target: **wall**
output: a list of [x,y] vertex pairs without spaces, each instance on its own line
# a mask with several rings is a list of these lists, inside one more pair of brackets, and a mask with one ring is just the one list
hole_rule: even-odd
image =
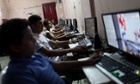
[[2,19],[9,19],[7,18],[8,16],[8,11],[5,0],[0,0],[0,23],[2,23]]
[[81,22],[82,26],[81,26],[83,31],[85,31],[85,25],[84,18],[88,18],[91,17],[90,3],[89,0],[80,0],[82,4],[81,7],[82,5],[82,13]]
[[98,24],[98,30],[101,37],[102,38],[104,39],[105,38],[104,31],[103,22],[102,24],[101,15],[103,13],[114,12],[126,10],[136,9],[140,8],[140,0],[94,0],[96,13]]
[[56,6],[57,15],[58,19],[63,19],[64,21],[65,17],[64,10],[63,2],[61,3],[57,3]]
[[85,28],[84,22],[84,18],[87,17],[91,17],[90,7],[89,0],[61,0],[63,1],[65,17],[67,19],[72,19],[76,18],[78,23],[78,30],[80,30],[80,32],[84,31],[84,26]]
[[8,9],[9,14],[9,18],[17,18],[15,17],[22,18],[28,18],[29,16],[29,14],[35,14],[40,15],[43,19],[44,17],[43,18],[42,4],[45,3],[54,2],[57,0],[6,0],[6,2]]
[[[2,10],[2,16],[0,16],[0,22],[2,18],[10,19],[11,18],[28,18],[30,14],[35,14],[39,15],[43,18],[42,4],[45,3],[53,2],[57,2],[59,0],[35,0],[37,1],[31,0],[1,0],[0,3]],[[91,17],[90,6],[89,0],[62,0],[63,3],[57,4],[56,5],[58,19],[66,19],[64,18],[68,19],[72,19],[76,18],[78,23],[78,28],[80,31],[84,31],[85,26],[84,23],[84,18],[87,17]]]

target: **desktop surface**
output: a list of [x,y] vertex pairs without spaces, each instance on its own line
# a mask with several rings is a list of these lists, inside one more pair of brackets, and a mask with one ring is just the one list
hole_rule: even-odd
[[[116,52],[120,52],[124,53],[120,55],[120,57],[126,57],[123,59],[121,59],[115,58],[119,55],[113,55],[102,57],[105,58],[101,60],[100,64],[97,65],[96,67],[97,67],[101,70],[113,80],[119,84],[140,84],[140,77],[139,73],[140,69],[140,40],[139,36],[140,32],[140,9],[136,9],[138,10],[130,10],[115,12],[110,13],[106,13],[102,14],[102,19],[104,24],[105,32],[108,44],[113,48],[116,49]],[[104,61],[105,59],[105,63]]]
[[118,54],[114,55],[116,54],[111,55],[109,54],[105,54],[102,58],[102,60],[95,66],[99,69],[105,74],[118,84],[139,84],[140,82],[140,77],[139,73],[140,67],[128,61],[120,55]]
[[[109,83],[111,80],[106,76],[99,70],[94,66],[86,66],[82,68],[86,76],[90,83],[91,84],[96,84]],[[88,58],[80,58],[82,59],[78,59],[78,61],[85,60]]]
[[[117,53],[113,54],[113,55],[108,53],[104,53],[102,58],[100,62],[95,65],[87,67],[83,67],[83,70],[89,80],[91,84],[98,84],[102,83],[113,84],[140,84],[140,77],[139,73],[140,67],[135,65],[134,64],[129,62],[126,60],[121,56]],[[82,60],[84,59],[79,59]],[[112,83],[109,83],[110,82]]]

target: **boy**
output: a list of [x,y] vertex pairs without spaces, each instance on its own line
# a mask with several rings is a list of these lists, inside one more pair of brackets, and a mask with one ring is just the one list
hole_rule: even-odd
[[33,36],[30,28],[28,22],[24,19],[12,19],[2,24],[2,26],[0,30],[0,37],[1,41],[0,42],[0,46],[3,50],[5,52],[10,55],[10,61],[6,73],[3,78],[3,84],[65,84],[64,82],[59,76],[56,72],[57,71],[63,71],[65,70],[74,68],[84,66],[95,64],[96,61],[100,59],[99,58],[98,56],[92,56],[88,59],[84,61],[69,61],[65,62],[65,61],[57,63],[58,62],[53,62],[49,60],[45,57],[40,54],[36,53],[35,52],[35,45],[36,41]]

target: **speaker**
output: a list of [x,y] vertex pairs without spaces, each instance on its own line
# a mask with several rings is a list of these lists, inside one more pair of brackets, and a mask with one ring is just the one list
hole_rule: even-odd
[[102,42],[99,37],[99,34],[97,33],[95,34],[94,47],[96,49],[101,49],[102,47]]

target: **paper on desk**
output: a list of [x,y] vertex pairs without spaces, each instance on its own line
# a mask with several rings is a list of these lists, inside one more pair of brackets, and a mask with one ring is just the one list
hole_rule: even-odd
[[89,59],[89,57],[84,57],[86,58],[81,58],[77,60],[80,61],[81,61]]
[[[87,78],[91,84],[107,84],[107,82],[112,81],[107,77],[100,71],[94,66],[86,66],[82,67],[82,68]],[[77,60],[80,61],[86,60],[90,57],[88,57],[79,59]]]
[[71,44],[68,45],[70,46],[68,47],[73,48],[79,45],[78,42],[77,43]]

